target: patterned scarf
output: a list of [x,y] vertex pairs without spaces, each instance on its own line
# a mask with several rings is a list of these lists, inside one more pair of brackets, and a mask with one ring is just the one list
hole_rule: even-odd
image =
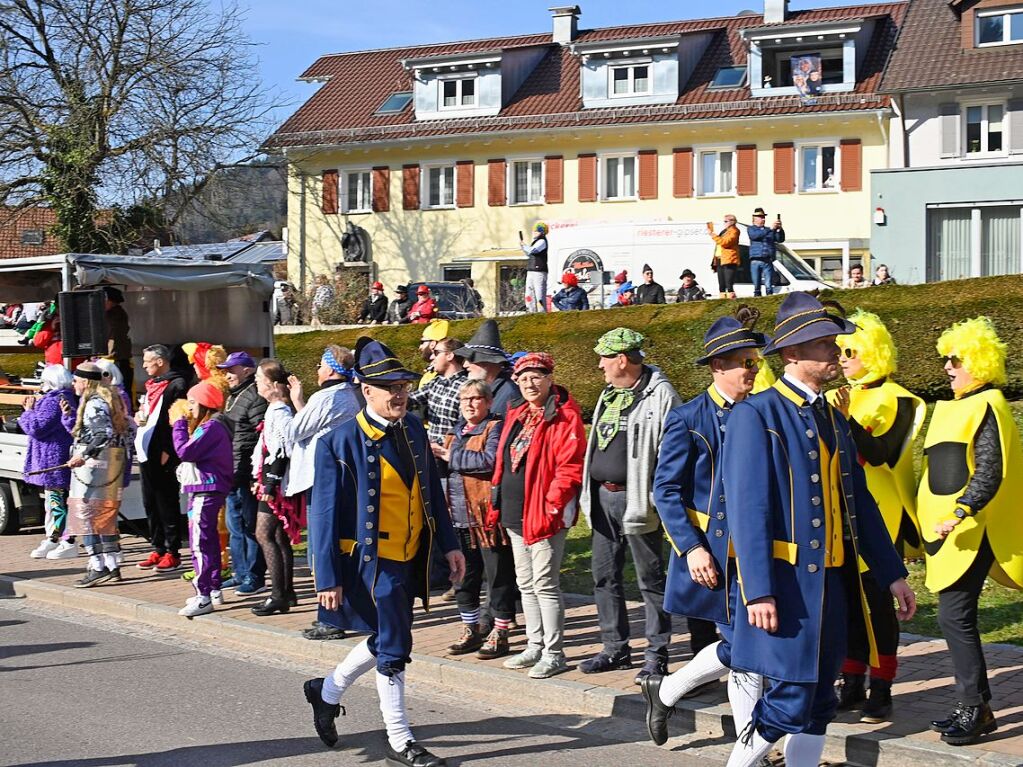
[[517,472],[530,446],[533,437],[544,416],[544,408],[535,408],[529,405],[518,418],[522,425],[521,430],[510,446],[512,472]]
[[636,394],[633,388],[608,388],[602,395],[603,408],[596,427],[597,431],[597,446],[601,451],[605,450],[617,434],[620,428],[620,424],[623,413],[629,409],[635,400]]

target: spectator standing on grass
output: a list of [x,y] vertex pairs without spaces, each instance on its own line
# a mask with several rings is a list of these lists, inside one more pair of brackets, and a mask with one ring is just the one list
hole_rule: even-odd
[[724,228],[715,235],[713,222],[707,222],[708,233],[715,243],[715,251],[712,261],[712,267],[717,273],[720,297],[734,299],[736,295],[734,289],[734,284],[740,264],[739,242],[740,236],[736,218],[732,213],[724,216]]
[[489,319],[484,321],[466,344],[462,347],[455,350],[455,355],[462,363],[467,371],[469,379],[481,380],[487,383],[493,395],[490,411],[503,418],[511,402],[519,397],[519,389],[511,378],[508,353],[503,349],[498,325],[495,320]]
[[323,325],[321,317],[322,313],[328,309],[333,303],[335,299],[335,290],[327,276],[322,274],[316,276],[311,301],[311,325],[314,327],[319,327]]
[[680,276],[681,285],[677,293],[676,299],[676,303],[681,303],[704,300],[707,299],[706,291],[697,283],[695,273],[689,269],[684,269]]
[[431,296],[429,287],[424,284],[417,287],[417,300],[410,308],[407,316],[410,322],[414,324],[427,324],[436,318],[438,309],[436,302]]
[[573,272],[565,272],[561,278],[561,283],[564,287],[555,294],[552,299],[553,305],[560,311],[588,310],[590,307],[587,292],[578,286],[578,277]]
[[390,324],[405,324],[409,322],[407,315],[411,305],[408,295],[408,287],[405,285],[400,285],[395,288],[395,297],[390,303],[387,313],[387,322]]
[[747,227],[747,235],[750,241],[749,254],[751,275],[754,288],[754,296],[762,296],[761,287],[763,285],[767,295],[774,295],[774,264],[778,244],[785,242],[785,233],[779,216],[770,227],[766,226],[766,214],[763,208],[757,207],[754,212],[751,225]]
[[871,282],[872,286],[889,285],[897,284],[896,279],[890,274],[889,267],[884,264],[880,264],[875,271],[875,276]]
[[364,301],[357,321],[361,323],[380,324],[384,323],[387,317],[388,303],[384,293],[384,285],[377,281],[372,283],[368,298]]
[[857,264],[849,268],[848,277],[843,287],[849,289],[856,289],[870,287],[872,283],[864,278],[864,267]]
[[533,238],[529,246],[522,240],[520,231],[520,246],[527,259],[525,293],[524,299],[527,312],[535,313],[548,311],[546,304],[547,298],[548,250],[548,226],[543,222],[537,222],[533,231]]
[[664,288],[658,283],[654,281],[654,276],[652,268],[648,264],[644,264],[643,269],[643,274],[644,282],[637,287],[635,291],[635,302],[638,304],[662,304],[666,303]]

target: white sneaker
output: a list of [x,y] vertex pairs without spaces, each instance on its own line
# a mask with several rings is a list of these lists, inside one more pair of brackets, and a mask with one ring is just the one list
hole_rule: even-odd
[[187,601],[186,605],[179,610],[178,614],[185,617],[192,618],[196,616],[212,613],[213,609],[212,601],[201,602],[199,597],[193,597]]
[[37,548],[30,553],[30,557],[36,559],[46,558],[48,553],[58,547],[59,543],[53,541],[48,538],[44,538]]
[[225,602],[224,601],[223,590],[212,590],[210,595],[212,604],[216,606],[223,606]]
[[57,547],[50,551],[46,555],[46,559],[51,560],[70,559],[78,557],[78,548],[77,543],[71,543],[65,540],[61,540]]

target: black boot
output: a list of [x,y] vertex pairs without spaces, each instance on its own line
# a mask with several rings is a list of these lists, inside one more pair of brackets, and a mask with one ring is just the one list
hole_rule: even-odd
[[446,767],[447,763],[445,759],[436,756],[414,741],[408,741],[401,752],[395,751],[388,742],[385,749],[386,761],[390,764],[401,765],[405,767]]
[[958,720],[963,708],[962,702],[957,701],[955,707],[946,718],[938,720],[931,720],[930,725],[930,730],[935,732],[942,733],[954,725]]
[[889,720],[892,710],[892,698],[891,693],[892,683],[886,680],[876,679],[872,677],[870,681],[869,696],[862,708],[861,722],[875,724],[884,722]]
[[324,744],[332,748],[338,743],[338,737],[335,721],[340,714],[344,713],[344,709],[338,704],[330,704],[322,700],[323,678],[309,679],[304,684],[304,693],[307,700],[313,708],[314,726],[319,737]]
[[649,736],[654,743],[659,746],[664,744],[668,738],[667,720],[673,712],[675,708],[666,705],[660,700],[659,692],[664,676],[656,674],[651,674],[644,677],[640,682],[641,690],[646,702],[646,721]]
[[988,702],[975,706],[963,706],[957,721],[942,733],[941,740],[951,745],[969,745],[978,741],[981,736],[994,732],[997,728],[997,723]]
[[843,673],[841,676],[841,684],[839,690],[839,699],[838,710],[843,711],[854,710],[858,710],[866,699],[865,684],[865,674],[853,674]]

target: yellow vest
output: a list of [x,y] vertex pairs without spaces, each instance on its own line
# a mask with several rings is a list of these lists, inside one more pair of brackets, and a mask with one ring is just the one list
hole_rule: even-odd
[[825,567],[841,567],[844,563],[843,520],[843,491],[841,481],[841,468],[838,453],[832,455],[828,449],[825,440],[819,438],[819,446],[821,471],[824,475],[821,482],[825,525]]
[[1018,589],[1023,588],[1023,517],[1018,509],[1023,494],[1023,450],[1011,411],[1001,390],[989,389],[958,400],[937,402],[925,438],[924,451],[941,443],[964,444],[968,475],[971,479],[975,470],[974,441],[987,409],[991,408],[998,426],[1003,466],[1001,484],[990,502],[974,516],[965,518],[941,544],[935,528],[938,523],[954,518],[955,502],[964,492],[966,485],[948,494],[937,494],[931,490],[929,461],[925,458],[924,470],[917,497],[917,512],[927,555],[926,585],[933,592],[944,590],[955,583],[969,568],[985,535],[994,553],[995,561],[989,575],[1004,585]]

